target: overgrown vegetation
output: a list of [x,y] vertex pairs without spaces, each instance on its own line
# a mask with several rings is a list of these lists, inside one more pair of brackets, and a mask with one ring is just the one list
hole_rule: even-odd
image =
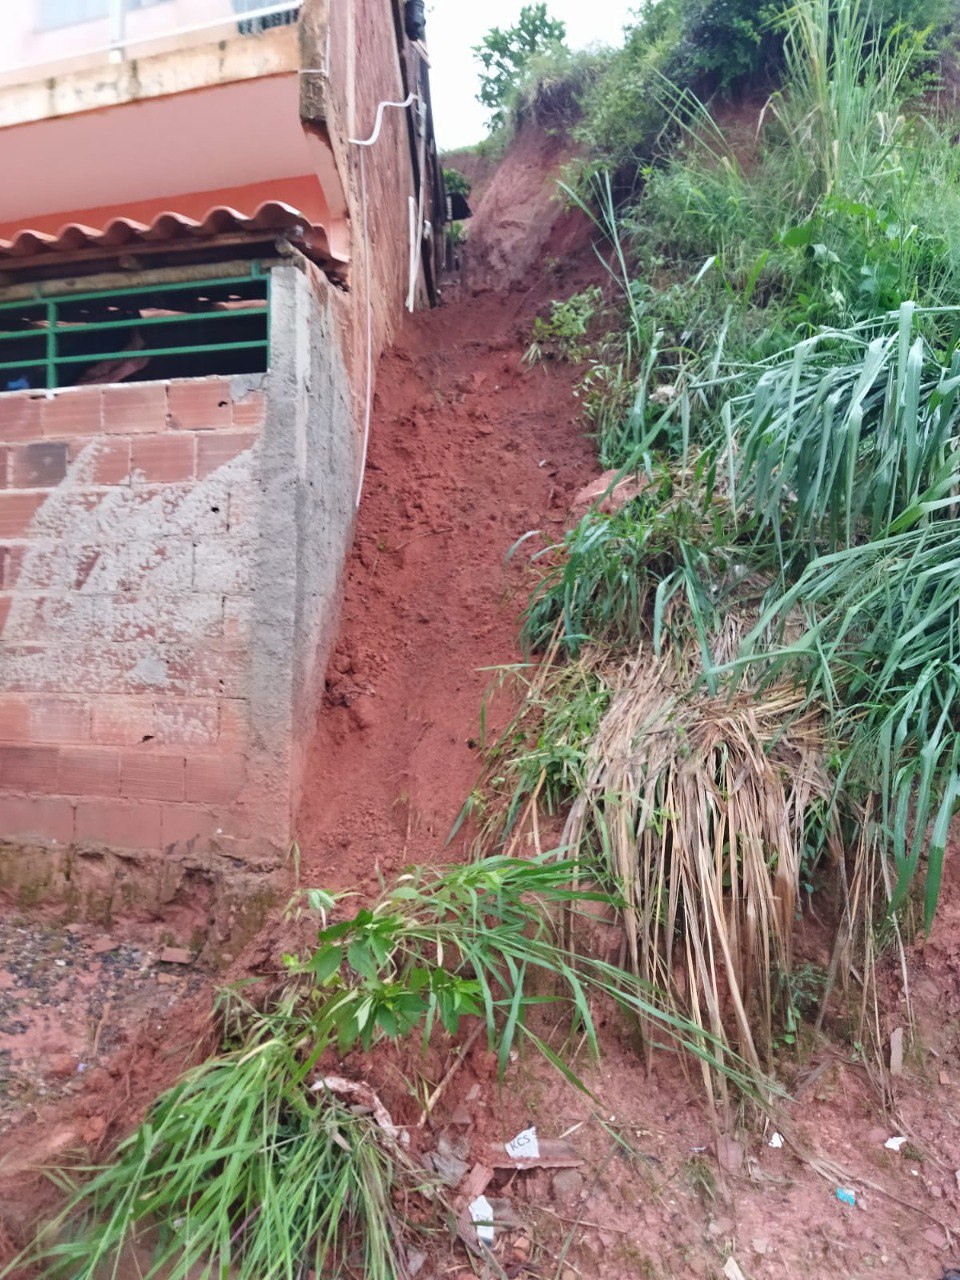
[[47,1276],[83,1280],[114,1274],[121,1264],[138,1267],[144,1279],[187,1280],[231,1274],[241,1280],[297,1280],[304,1275],[362,1274],[375,1280],[399,1280],[408,1274],[407,1249],[415,1238],[444,1229],[444,1197],[368,1084],[329,1074],[346,1054],[394,1045],[401,1074],[404,1044],[453,1043],[465,1018],[484,1032],[503,1076],[518,1045],[528,1044],[576,1087],[584,1088],[572,1046],[575,1032],[589,1060],[599,1053],[594,1007],[601,1002],[668,1046],[699,1057],[709,1078],[751,1091],[750,1073],[712,1033],[661,1007],[640,979],[576,948],[577,918],[590,904],[613,905],[612,894],[598,885],[578,885],[578,866],[550,855],[531,858],[494,857],[464,866],[415,871],[403,876],[370,905],[348,915],[349,897],[309,891],[303,901],[318,930],[302,955],[287,957],[288,978],[255,1006],[232,993],[220,1013],[222,1048],[162,1096],[142,1126],[118,1150],[112,1163],[79,1185],[63,1213],[4,1274],[38,1262]]
[[[525,637],[555,668],[573,664],[579,686],[602,691],[602,705],[576,742],[548,697],[531,698],[490,762],[491,779],[514,779],[508,818],[488,839],[516,839],[516,814],[528,815],[539,785],[566,760],[568,818],[560,846],[593,873],[611,875],[624,898],[632,964],[668,1008],[694,1018],[765,1069],[795,1037],[798,1016],[790,939],[802,895],[819,887],[835,924],[836,949],[822,992],[829,999],[837,977],[867,1006],[880,933],[889,938],[914,909],[928,926],[936,909],[948,826],[960,795],[960,713],[956,676],[960,495],[960,290],[955,260],[958,178],[953,124],[916,95],[929,76],[933,6],[869,6],[856,0],[799,0],[773,24],[781,85],[755,113],[757,132],[732,145],[708,109],[683,90],[661,93],[674,140],[668,154],[643,172],[643,197],[623,204],[611,177],[599,177],[588,198],[567,191],[595,216],[609,266],[607,334],[594,342],[582,393],[603,463],[634,486],[617,510],[591,510],[557,547],[538,557],[544,572],[526,614]],[[682,6],[654,6],[624,58],[673,38]],[[705,4],[696,13],[736,18],[737,6]],[[564,683],[548,674],[531,686],[543,691]],[[618,143],[606,155],[616,165],[631,151]]]
[[547,4],[541,1],[523,6],[515,26],[508,28],[493,27],[473,51],[481,67],[479,102],[491,110],[491,124],[495,130],[506,122],[508,104],[515,86],[528,71],[538,55],[551,54],[563,48],[566,34],[565,24],[549,17]]
[[[627,28],[621,48],[571,53],[561,41],[543,41],[534,54],[516,61],[511,75],[502,77],[494,93],[497,110],[491,125],[496,132],[529,116],[533,105],[541,103],[540,125],[567,127],[583,151],[577,167],[582,191],[596,173],[610,172],[619,191],[635,189],[646,176],[648,166],[676,141],[679,126],[698,101],[728,102],[749,95],[760,101],[798,71],[792,60],[797,30],[797,13],[789,0],[650,0]],[[937,54],[954,27],[956,15],[948,0],[874,0],[860,7],[859,20],[871,48],[909,48],[910,76],[903,92],[912,96],[934,85]]]

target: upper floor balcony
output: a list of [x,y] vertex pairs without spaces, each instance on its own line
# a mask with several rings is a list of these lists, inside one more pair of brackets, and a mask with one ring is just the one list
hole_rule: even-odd
[[2,33],[0,37],[0,88],[36,86],[87,72],[121,82],[123,66],[159,55],[213,48],[241,40],[239,59],[251,61],[259,44],[262,57],[267,45],[288,49],[295,47],[295,32],[289,31],[287,40],[269,33],[296,25],[301,7],[299,0],[4,0]]

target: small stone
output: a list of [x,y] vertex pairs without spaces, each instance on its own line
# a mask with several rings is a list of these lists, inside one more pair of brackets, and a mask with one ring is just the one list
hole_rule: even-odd
[[107,1120],[101,1116],[94,1116],[89,1118],[84,1127],[82,1134],[82,1139],[86,1144],[91,1145],[99,1140],[103,1135],[107,1127]]
[[939,1083],[946,1086],[952,1083],[950,1075],[947,1071],[943,1070],[939,1072]]
[[11,990],[16,984],[16,980],[14,975],[7,971],[0,971],[0,991]]
[[719,1165],[725,1171],[732,1174],[738,1173],[742,1167],[744,1159],[743,1148],[739,1142],[722,1136],[717,1142],[716,1152]]
[[52,1057],[47,1061],[45,1074],[54,1079],[67,1079],[76,1074],[77,1061],[75,1057],[69,1054],[60,1054]]
[[584,1177],[575,1169],[565,1169],[557,1172],[552,1179],[552,1189],[554,1198],[562,1204],[571,1204],[578,1201],[584,1186]]
[[472,1117],[470,1111],[464,1106],[460,1104],[453,1112],[450,1118],[451,1125],[459,1127],[469,1127],[472,1123]]
[[95,955],[102,955],[117,950],[119,945],[115,940],[106,935],[97,938],[91,943],[90,950]]
[[761,1256],[766,1255],[770,1250],[770,1242],[766,1238],[758,1237],[754,1237],[751,1243],[754,1252]]
[[185,948],[165,947],[161,950],[159,958],[161,963],[184,965],[188,965],[193,963],[193,954]]
[[889,1130],[882,1127],[874,1127],[869,1132],[867,1136],[868,1143],[871,1145],[884,1145],[889,1135]]
[[710,1235],[715,1238],[725,1237],[731,1235],[735,1229],[735,1225],[732,1219],[725,1217],[720,1217],[710,1222],[707,1229]]
[[518,1256],[518,1260],[524,1260],[531,1255],[533,1246],[530,1238],[524,1235],[519,1235],[513,1243],[513,1251]]

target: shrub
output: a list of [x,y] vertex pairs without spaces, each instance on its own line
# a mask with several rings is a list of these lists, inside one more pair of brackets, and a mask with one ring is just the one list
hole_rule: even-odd
[[492,28],[473,52],[481,67],[481,87],[477,99],[492,111],[492,126],[495,130],[506,122],[506,106],[512,90],[537,55],[563,45],[566,33],[565,24],[549,18],[546,2],[527,4],[521,10],[517,24],[509,28]]

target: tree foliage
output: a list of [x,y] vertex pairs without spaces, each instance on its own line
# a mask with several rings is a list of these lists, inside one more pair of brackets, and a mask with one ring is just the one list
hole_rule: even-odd
[[492,124],[496,129],[505,122],[505,106],[511,91],[522,77],[534,58],[541,54],[563,47],[566,34],[565,23],[549,18],[546,3],[536,3],[523,6],[517,25],[509,28],[494,27],[472,51],[481,65],[481,85],[478,100],[493,111]]

